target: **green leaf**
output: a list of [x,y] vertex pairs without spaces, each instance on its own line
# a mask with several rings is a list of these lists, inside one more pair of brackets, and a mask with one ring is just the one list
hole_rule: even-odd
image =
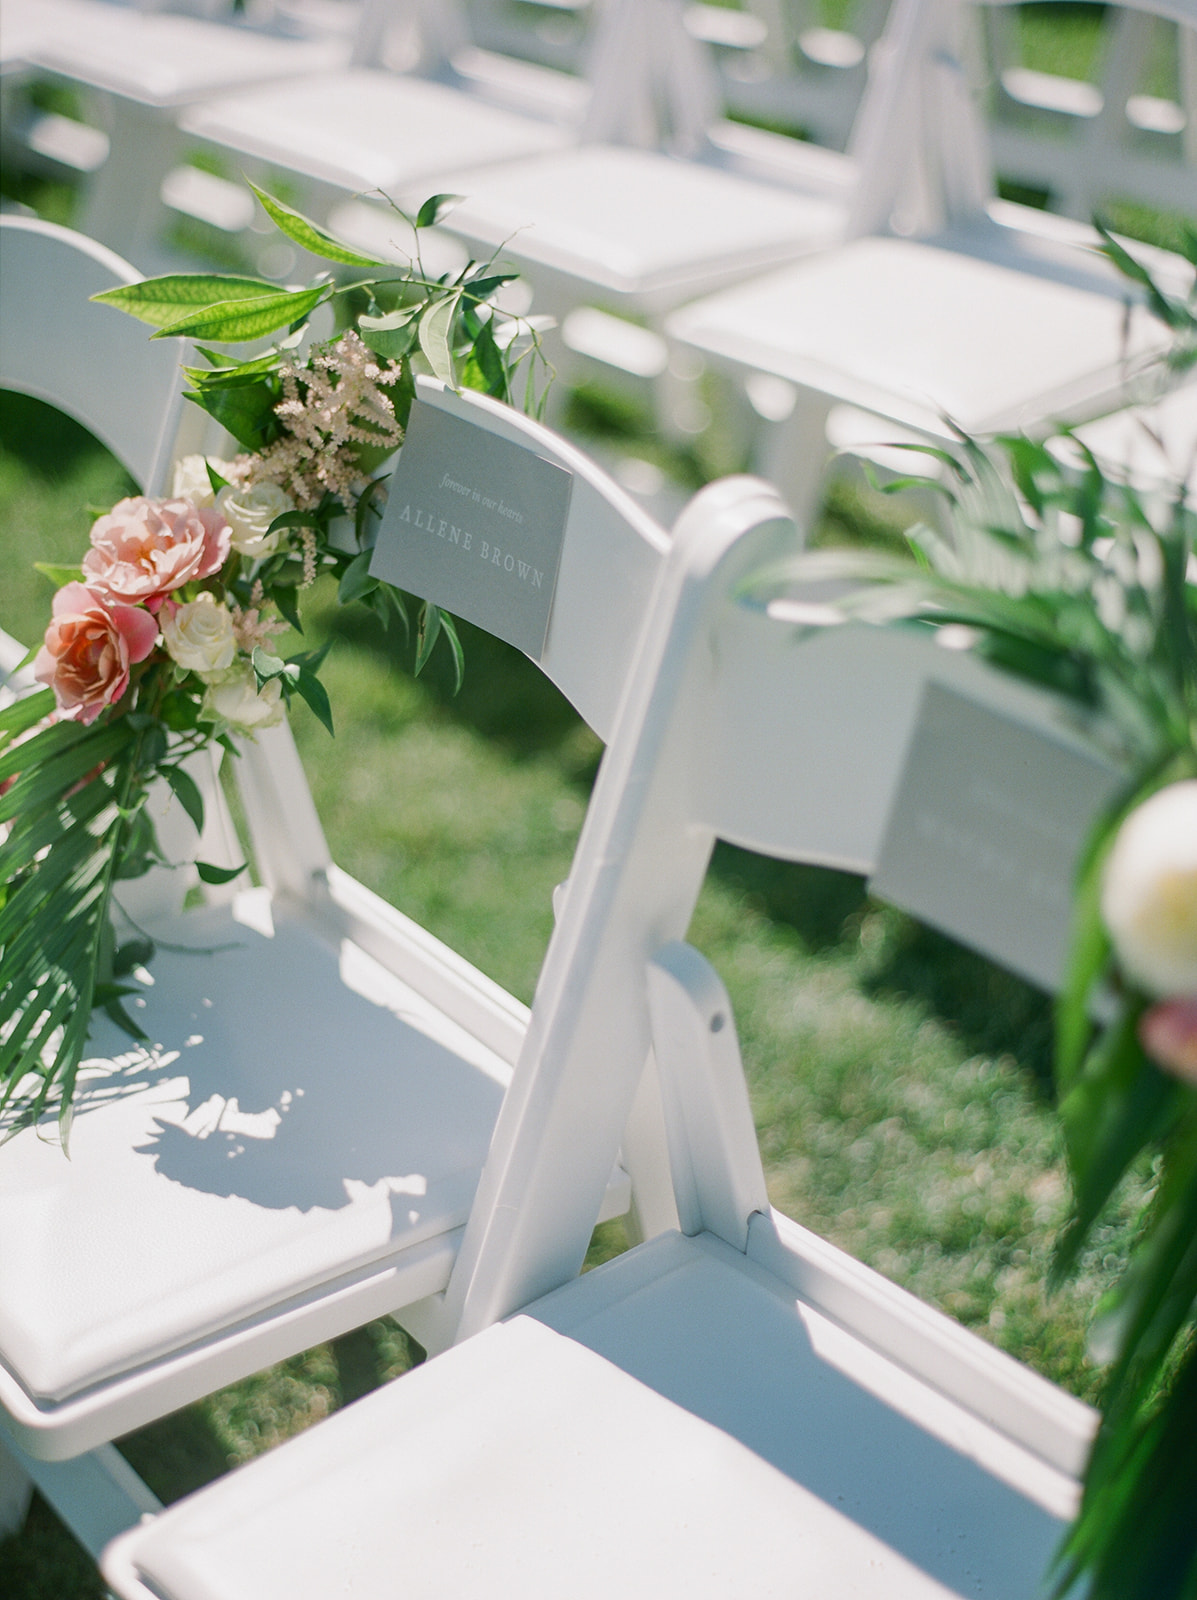
[[429,659],[441,630],[442,616],[440,608],[426,601],[421,608],[417,633],[417,650],[414,668],[414,675],[418,676]]
[[290,291],[271,288],[270,292],[250,298],[221,301],[190,312],[156,331],[151,338],[185,336],[227,342],[238,342],[254,339],[301,321],[333,293],[332,285],[326,283],[309,289]]
[[386,359],[399,360],[415,346],[418,330],[416,319],[419,307],[406,307],[379,317],[364,315],[358,318],[359,331],[363,341],[372,351]]
[[298,608],[297,596],[294,589],[279,587],[273,590],[272,599],[281,616],[297,632],[303,634],[302,624]]
[[274,440],[282,430],[274,410],[280,396],[273,385],[262,381],[249,385],[230,387],[212,387],[184,392],[185,396],[214,418],[247,450],[258,453]]
[[196,869],[199,876],[204,883],[211,885],[221,885],[232,881],[246,870],[245,862],[235,867],[221,867],[209,863],[196,861]]
[[294,686],[321,723],[325,726],[330,735],[334,734],[331,705],[326,690],[315,673],[305,668],[300,670],[294,682]]
[[451,387],[455,384],[450,340],[453,321],[460,302],[460,290],[435,302],[422,315],[419,324],[419,344],[435,376]]
[[[47,687],[22,697],[0,710],[0,734],[15,737],[33,727],[53,710],[55,701],[53,691]],[[0,746],[7,741],[0,736]]]
[[259,188],[250,181],[249,186],[275,224],[283,234],[312,254],[324,259],[348,265],[364,267],[380,267],[384,264],[351,248],[291,207]]
[[454,694],[459,692],[464,681],[465,661],[464,650],[457,631],[455,620],[449,613],[442,610],[440,614],[441,630],[449,645],[454,665]]
[[202,832],[204,824],[204,803],[202,793],[191,775],[182,766],[166,766],[161,769],[161,774],[182,806],[198,832]]
[[95,301],[113,306],[155,327],[163,328],[180,319],[181,314],[187,310],[240,300],[260,299],[265,295],[278,292],[276,285],[263,280],[239,276],[200,274],[172,274],[110,289],[90,297]]
[[264,650],[259,646],[254,649],[251,660],[259,691],[268,681],[285,676],[287,664],[282,658]]
[[458,194],[442,193],[431,196],[420,206],[415,219],[415,227],[418,229],[433,226],[464,200],[465,196]]
[[214,495],[218,495],[222,489],[229,486],[229,482],[214,468],[209,460],[205,457],[205,467],[211,488]]
[[56,589],[60,588],[69,583],[80,581],[81,577],[81,567],[77,564],[73,566],[57,565],[39,562],[34,562],[34,569],[47,577]]
[[496,344],[490,320],[481,323],[462,374],[462,385],[477,389],[498,399],[507,399],[508,379],[502,356]]
[[342,575],[338,589],[338,603],[347,604],[363,598],[378,586],[379,580],[370,573],[370,563],[372,552],[364,551],[352,560]]
[[489,273],[486,268],[481,268],[477,276],[466,278],[463,284],[466,299],[476,303],[486,300],[506,283],[518,280],[519,274],[514,272]]

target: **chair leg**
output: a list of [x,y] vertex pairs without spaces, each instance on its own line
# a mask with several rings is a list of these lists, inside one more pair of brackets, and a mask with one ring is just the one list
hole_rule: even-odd
[[827,435],[827,421],[834,403],[830,397],[812,390],[798,388],[792,410],[784,418],[759,424],[754,443],[754,466],[759,475],[776,486],[792,512],[804,541],[809,535],[820,506],[830,453]]
[[21,1532],[33,1492],[33,1480],[9,1450],[0,1441],[0,1539]]
[[[7,1436],[0,1445],[0,1507],[6,1502],[9,1482],[13,1485],[13,1509],[24,1492],[27,1506],[29,1493],[36,1486],[89,1555],[97,1557],[107,1543],[119,1533],[136,1525],[143,1516],[161,1511],[161,1504],[111,1443],[66,1461],[52,1462],[30,1457]],[[6,1531],[0,1516],[0,1532]],[[22,1477],[29,1487],[21,1489]]]

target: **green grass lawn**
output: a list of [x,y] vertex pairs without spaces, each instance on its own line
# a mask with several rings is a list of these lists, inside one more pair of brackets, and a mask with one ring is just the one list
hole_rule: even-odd
[[[717,853],[690,934],[723,974],[735,1004],[772,1196],[781,1208],[1075,1392],[1092,1397],[1096,1378],[1084,1355],[1086,1317],[1099,1285],[1120,1258],[1118,1217],[1071,1288],[1050,1301],[1043,1286],[1068,1191],[1046,1085],[1050,1013],[1043,997],[868,897],[861,881],[842,874],[777,864],[722,847]],[[306,610],[309,638],[336,637],[325,671],[339,726],[335,742],[301,706],[293,722],[336,859],[525,1000],[530,998],[551,927],[550,891],[566,874],[601,749],[565,702],[518,653],[466,628],[467,683],[454,697],[442,667],[415,683],[405,671],[400,641],[336,611],[318,587]],[[122,1442],[124,1451],[162,1498],[172,1499],[306,1426],[367,1389],[404,1371],[419,1355],[393,1321],[381,1321],[231,1387]],[[29,640],[45,625],[50,590],[29,563],[76,559],[86,540],[86,506],[110,503],[126,487],[113,461],[72,426],[19,396],[0,397],[0,626]],[[22,1535],[0,1546],[8,1600],[80,1600],[101,1593],[93,1570],[40,1504]],[[842,494],[823,523],[824,539],[875,538],[885,533]],[[618,1222],[599,1231],[597,1257],[622,1247]]]

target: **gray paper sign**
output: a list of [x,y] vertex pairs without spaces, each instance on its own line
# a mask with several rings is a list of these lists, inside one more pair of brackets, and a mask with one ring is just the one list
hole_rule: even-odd
[[370,567],[371,573],[474,623],[536,658],[543,652],[565,531],[572,480],[571,473],[528,449],[418,400],[413,404],[404,443],[389,485],[387,503]]
[[1063,975],[1069,932],[1075,868],[1086,833],[1123,778],[1111,764],[932,682],[927,688],[871,887],[879,894],[1050,990],[1057,987]]

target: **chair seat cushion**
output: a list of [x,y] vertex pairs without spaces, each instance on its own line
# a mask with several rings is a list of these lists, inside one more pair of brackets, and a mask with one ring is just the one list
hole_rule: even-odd
[[148,15],[141,8],[73,4],[68,25],[38,44],[32,55],[36,64],[92,86],[155,107],[177,106],[214,93],[275,79],[324,73],[342,65],[348,54],[348,41],[288,39],[169,14]]
[[781,376],[942,435],[945,416],[972,434],[1032,427],[1049,417],[1095,414],[1117,399],[1127,355],[1162,347],[1167,331],[1141,311],[1131,321],[1129,345],[1124,344],[1125,283],[1098,262],[1079,271],[1076,251],[1070,268],[1059,265],[1044,243],[1021,265],[1007,250],[998,260],[942,243],[869,237],[690,305],[671,319],[670,332],[681,341],[740,366]]
[[353,945],[326,942],[293,915],[263,920],[264,891],[253,891],[229,908],[195,911],[154,932],[199,954],[159,948],[138,1017],[154,1044],[144,1050],[104,1019],[94,1030],[96,1059],[84,1068],[67,1158],[55,1141],[52,1119],[9,1140],[0,1163],[0,1365],[40,1404],[64,1401],[368,1263],[387,1261],[464,1223],[509,1072],[504,1062]]
[[290,83],[227,97],[198,108],[181,121],[186,133],[353,191],[377,189],[392,192],[429,174],[468,162],[501,161],[556,148],[572,137],[565,129],[432,82],[364,69],[326,74],[318,84]]
[[674,286],[673,304],[685,285],[694,293],[732,276],[787,260],[832,240],[844,216],[836,203],[760,183],[699,163],[681,161],[655,152],[607,145],[592,145],[482,171],[453,173],[445,182],[466,197],[448,220],[450,228],[491,249],[507,243],[518,258],[542,264],[620,294],[646,294],[666,285]]
[[673,1235],[643,1246],[457,1347],[126,1536],[110,1552],[105,1576],[125,1600],[170,1594],[173,1600],[371,1600],[386,1595],[592,1600],[625,1594],[679,1600],[810,1596],[812,1600],[1027,1600],[1037,1586],[1075,1502],[1075,1484],[802,1304],[770,1276],[709,1235],[691,1241]]

